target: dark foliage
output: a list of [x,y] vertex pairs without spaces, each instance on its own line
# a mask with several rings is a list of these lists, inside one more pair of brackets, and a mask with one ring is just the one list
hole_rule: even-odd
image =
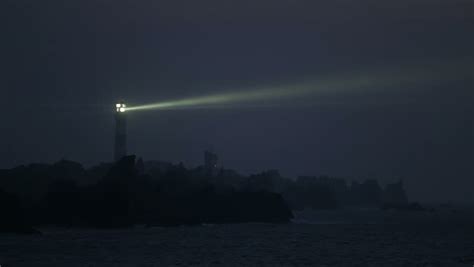
[[211,172],[205,166],[187,170],[182,164],[174,165],[170,163],[135,161],[135,156],[128,156],[113,164],[101,164],[88,170],[84,169],[80,164],[63,160],[52,165],[40,164],[33,164],[8,170],[0,170],[0,187],[6,191],[0,191],[2,218],[2,230],[27,229],[25,222],[35,225],[84,226],[89,227],[127,227],[135,224],[150,225],[171,225],[215,223],[268,222],[288,222],[292,217],[291,209],[333,209],[346,206],[377,207],[389,209],[421,210],[416,204],[409,204],[401,181],[381,188],[376,180],[367,180],[361,183],[355,181],[348,187],[345,180],[323,176],[319,177],[303,176],[295,180],[282,178],[276,169],[245,177],[231,170],[215,169]]
[[[197,170],[188,170],[182,165],[166,165],[165,169],[157,171],[154,176],[144,174],[144,163],[140,160],[137,168],[134,156],[127,156],[111,166],[105,175],[94,183],[90,183],[98,173],[103,171],[104,164],[87,171],[75,163],[62,161],[53,165],[41,165],[41,171],[34,165],[1,172],[0,184],[5,185],[10,191],[22,195],[21,199],[10,193],[1,192],[2,211],[9,219],[2,222],[2,229],[10,231],[16,227],[22,227],[24,220],[40,225],[78,226],[111,228],[112,227],[127,227],[134,224],[157,225],[171,225],[214,223],[267,222],[277,223],[288,222],[293,215],[280,194],[263,191],[258,192],[238,190],[232,186],[212,183],[212,178],[203,176]],[[41,187],[28,187],[26,193],[16,181],[33,184],[41,184]],[[85,179],[89,182],[85,183],[77,179]],[[29,208],[23,210],[22,205]]]

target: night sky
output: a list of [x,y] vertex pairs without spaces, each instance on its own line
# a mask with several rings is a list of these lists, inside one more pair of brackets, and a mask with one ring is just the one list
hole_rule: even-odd
[[81,162],[87,166],[112,160],[115,102],[121,99],[132,105],[215,94],[283,84],[288,85],[329,76],[344,80],[352,73],[375,75],[379,72],[416,73],[412,70],[436,69],[420,76],[421,83],[403,84],[388,84],[369,90],[346,89],[307,97],[215,108],[137,111],[128,113],[129,151],[148,160],[180,161],[191,167],[201,164],[204,149],[213,148],[219,155],[223,165],[246,174],[267,169],[277,169],[286,177],[324,174],[352,178],[377,178],[383,183],[403,178],[409,195],[413,200],[474,201],[474,141],[473,122],[474,2],[470,0],[409,0],[403,1],[371,0],[351,1],[276,0],[152,1],[95,0],[43,1],[6,0],[0,4],[2,22],[0,98],[1,102],[0,169],[35,162],[51,163],[62,158]]

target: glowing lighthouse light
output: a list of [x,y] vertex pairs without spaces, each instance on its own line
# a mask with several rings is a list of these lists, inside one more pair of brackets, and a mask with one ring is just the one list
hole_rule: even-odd
[[119,112],[125,112],[126,110],[126,105],[122,103],[118,103],[117,105],[116,103],[116,111]]

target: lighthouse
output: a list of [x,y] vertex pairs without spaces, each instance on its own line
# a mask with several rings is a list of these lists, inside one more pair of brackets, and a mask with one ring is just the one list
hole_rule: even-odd
[[114,156],[114,161],[117,161],[124,157],[127,153],[126,130],[126,106],[123,101],[116,104],[115,121],[115,133]]

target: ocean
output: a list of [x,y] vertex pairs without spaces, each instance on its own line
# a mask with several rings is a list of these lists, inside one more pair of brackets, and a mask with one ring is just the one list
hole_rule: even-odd
[[120,229],[108,230],[84,229],[42,228],[43,235],[26,235],[0,234],[0,267],[35,266],[467,266],[474,266],[474,225],[471,220],[455,212],[442,214],[425,212],[398,213],[359,210],[355,211],[297,212],[294,221],[288,224],[269,224],[257,223],[171,227],[155,227],[147,228],[138,226],[131,229]]

